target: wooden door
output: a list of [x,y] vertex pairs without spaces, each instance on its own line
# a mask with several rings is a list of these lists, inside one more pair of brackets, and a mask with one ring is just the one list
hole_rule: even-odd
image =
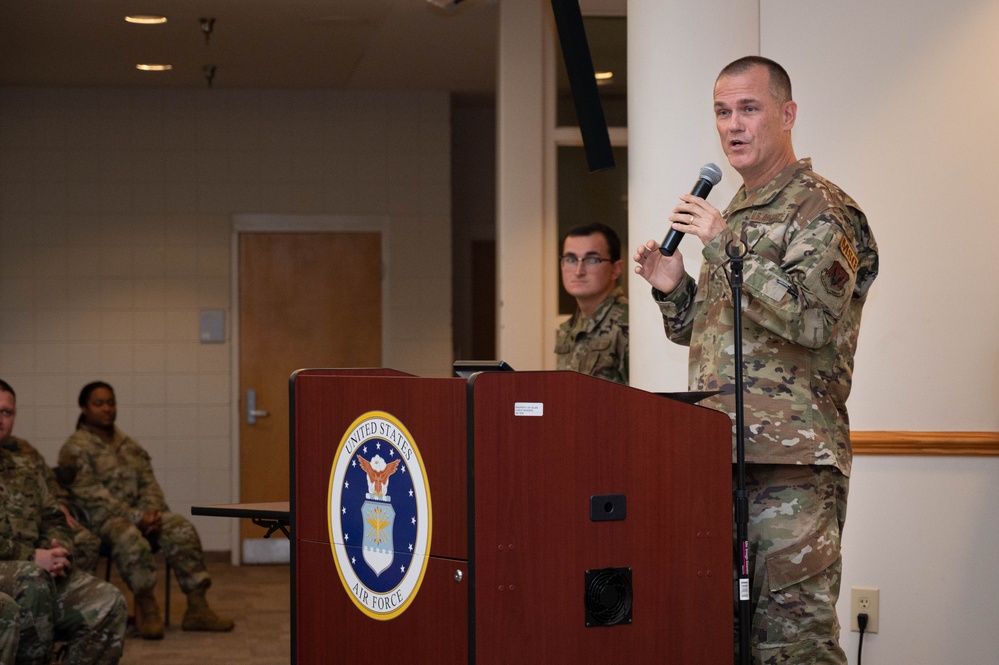
[[[379,233],[242,233],[239,239],[240,502],[280,501],[289,499],[289,376],[297,369],[309,367],[377,367],[381,365],[381,241]],[[241,540],[263,537],[263,529],[242,519]],[[257,412],[267,412],[248,423],[247,391],[255,391]]]

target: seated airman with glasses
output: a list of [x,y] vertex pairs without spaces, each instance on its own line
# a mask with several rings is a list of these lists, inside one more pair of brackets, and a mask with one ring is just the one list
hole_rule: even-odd
[[562,283],[567,292],[576,299],[577,308],[574,314],[559,327],[555,351],[558,357],[558,370],[573,370],[627,385],[629,381],[628,354],[628,300],[617,283],[623,268],[620,252],[620,239],[614,230],[600,222],[571,229],[563,240],[560,260]]

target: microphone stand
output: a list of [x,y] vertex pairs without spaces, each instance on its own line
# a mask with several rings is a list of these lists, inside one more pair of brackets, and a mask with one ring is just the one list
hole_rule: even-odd
[[748,544],[748,494],[746,489],[743,375],[744,371],[742,330],[741,299],[743,259],[748,253],[748,246],[745,242],[732,240],[726,246],[726,253],[730,261],[730,284],[733,296],[735,367],[736,485],[733,498],[735,510],[736,534],[736,560],[738,575],[735,595],[738,600],[739,620],[739,665],[751,665],[750,635],[751,631],[751,615]]

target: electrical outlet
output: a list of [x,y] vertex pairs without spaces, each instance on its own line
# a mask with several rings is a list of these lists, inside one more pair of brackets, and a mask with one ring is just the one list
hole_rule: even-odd
[[864,633],[879,633],[879,587],[853,587],[851,594],[851,612],[850,619],[852,632],[859,632],[859,628],[857,618],[860,613],[866,613],[868,617],[868,623]]

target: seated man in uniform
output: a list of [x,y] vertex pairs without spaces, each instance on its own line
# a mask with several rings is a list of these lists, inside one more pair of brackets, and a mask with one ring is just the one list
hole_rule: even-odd
[[564,237],[560,259],[562,282],[566,291],[576,299],[577,308],[574,314],[558,328],[556,344],[557,370],[572,370],[627,385],[629,381],[629,343],[628,300],[617,283],[623,268],[620,252],[620,241],[616,232],[605,224],[596,223],[574,228]]
[[[64,516],[33,461],[2,445],[10,440],[16,413],[16,396],[10,385],[0,379],[0,601],[14,599],[18,607],[17,621],[11,622],[8,603],[4,602],[0,614],[0,662],[42,664],[50,663],[55,640],[67,641],[67,663],[115,664],[122,655],[127,609],[121,593],[117,588],[73,567],[70,532]],[[6,654],[13,650],[16,654],[12,660]]]
[[72,532],[74,568],[91,574],[95,574],[100,548],[100,539],[74,518],[69,508],[70,500],[69,493],[58,481],[55,472],[49,467],[41,453],[27,441],[11,435],[3,444],[8,450],[21,456],[33,464],[35,471],[44,478],[50,493],[56,500]]

